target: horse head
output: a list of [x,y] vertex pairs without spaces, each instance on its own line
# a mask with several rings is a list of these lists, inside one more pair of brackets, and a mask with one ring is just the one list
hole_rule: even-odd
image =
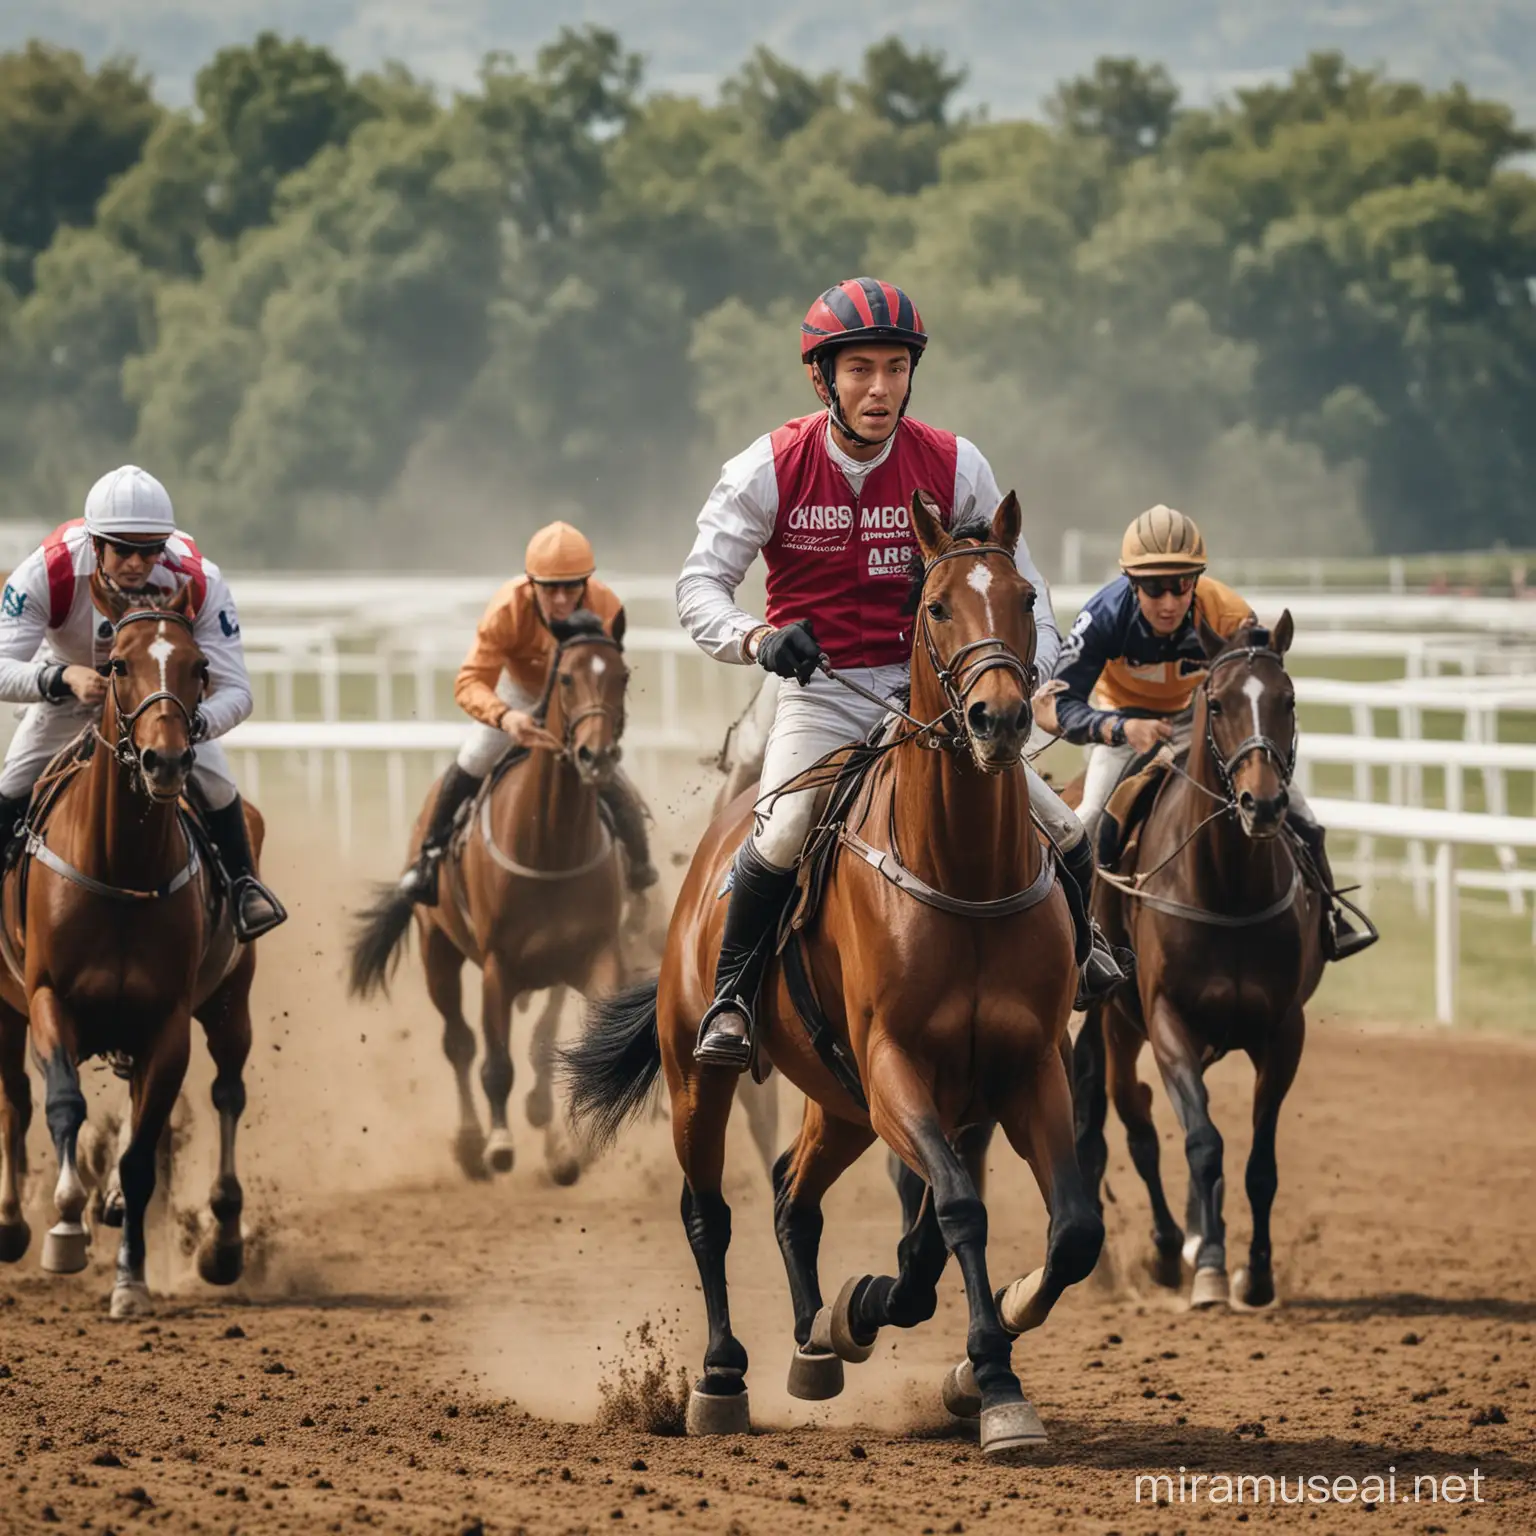
[[1199,633],[1210,667],[1192,726],[1197,740],[1204,736],[1213,766],[1247,836],[1262,841],[1279,833],[1289,802],[1289,786],[1297,751],[1294,685],[1283,664],[1295,631],[1288,609],[1272,631],[1257,625],[1246,626],[1225,642],[1200,620]]
[[183,582],[172,591],[127,593],[97,573],[91,579],[95,606],[113,622],[113,646],[105,668],[110,684],[102,736],[153,801],[174,802],[182,793],[192,767],[200,720],[198,707],[208,684],[208,663],[193,635],[195,612],[189,584]]
[[976,519],[945,532],[936,505],[919,490],[912,497],[911,516],[922,564],[913,581],[919,643],[914,650],[913,685],[914,708],[923,694],[922,712],[935,708],[934,690],[941,696],[952,732],[966,743],[978,768],[999,773],[1018,763],[1030,733],[1036,635],[1034,586],[1017,570],[1014,557],[1021,529],[1021,513],[1015,493],[1008,493],[990,520]]
[[595,614],[579,610],[568,619],[550,624],[551,631],[559,643],[546,695],[544,716],[547,729],[554,735],[584,783],[597,786],[612,778],[621,754],[620,742],[625,724],[625,696],[630,673],[621,650],[626,620],[621,610],[609,633]]

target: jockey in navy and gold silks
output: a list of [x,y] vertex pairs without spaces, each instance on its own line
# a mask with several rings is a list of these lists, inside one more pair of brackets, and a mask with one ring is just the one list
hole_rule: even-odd
[[[1054,675],[1061,688],[1053,701],[1061,735],[1087,749],[1084,790],[1078,815],[1095,840],[1108,799],[1129,763],[1174,736],[1173,718],[1186,713],[1209,668],[1200,637],[1201,623],[1224,640],[1256,620],[1250,604],[1227,586],[1205,574],[1206,545],[1194,520],[1161,504],[1140,515],[1126,531],[1121,548],[1121,575],[1087,600],[1062,646]],[[1299,787],[1290,784],[1288,819],[1307,845],[1327,887],[1332,885],[1322,831]],[[1354,930],[1325,892],[1330,911],[1326,933],[1329,958],[1343,958],[1373,943],[1375,935]]]

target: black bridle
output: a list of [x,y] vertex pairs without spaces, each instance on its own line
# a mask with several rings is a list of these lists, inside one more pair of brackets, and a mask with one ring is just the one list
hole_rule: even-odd
[[550,739],[550,750],[563,759],[570,760],[575,756],[574,736],[577,726],[586,719],[598,716],[606,717],[610,721],[615,744],[622,738],[626,720],[623,693],[617,708],[601,700],[564,714],[562,736],[557,738],[547,730],[546,722],[556,684],[561,674],[561,660],[569,651],[582,646],[600,646],[611,650],[622,659],[622,644],[604,631],[570,635],[559,642],[547,676],[543,692],[533,712],[533,720]]
[[1254,751],[1262,752],[1273,762],[1284,786],[1288,787],[1295,769],[1299,737],[1293,721],[1289,751],[1283,753],[1274,740],[1260,729],[1250,733],[1231,752],[1224,755],[1215,737],[1212,687],[1219,669],[1231,662],[1242,661],[1250,664],[1257,659],[1273,660],[1284,673],[1283,655],[1267,646],[1247,646],[1221,653],[1210,662],[1203,690],[1205,695],[1207,744],[1228,802],[1235,805],[1236,797],[1233,786],[1233,776],[1244,758]]
[[[160,799],[149,784],[135,739],[137,725],[151,707],[160,703],[171,703],[182,716],[187,728],[189,745],[194,745],[205,735],[205,722],[197,703],[190,708],[176,692],[162,688],[151,692],[130,711],[124,711],[118,691],[118,680],[128,672],[126,658],[113,656],[106,666],[110,695],[116,721],[116,741],[108,742],[98,728],[97,735],[119,764],[131,772],[134,785],[152,799]],[[120,632],[130,624],[143,621],[173,622],[184,627],[190,637],[194,632],[193,621],[180,612],[152,607],[131,610],[113,625],[114,645]]]

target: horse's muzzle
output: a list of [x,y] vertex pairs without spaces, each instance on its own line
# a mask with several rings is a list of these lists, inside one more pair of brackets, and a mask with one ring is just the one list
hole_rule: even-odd
[[1238,816],[1245,834],[1253,840],[1262,841],[1272,839],[1280,833],[1289,805],[1289,794],[1283,784],[1274,797],[1259,797],[1246,789],[1237,796]]
[[1002,772],[1015,765],[1021,757],[1032,728],[1032,709],[1026,698],[1014,708],[999,710],[981,701],[973,702],[965,712],[965,722],[973,755],[978,767],[987,772]]
[[139,753],[139,763],[145,784],[152,797],[159,800],[172,800],[180,795],[193,766],[194,752],[190,746],[181,752],[172,754],[162,753],[151,747],[146,747]]
[[621,754],[620,749],[616,744],[594,749],[584,744],[576,747],[572,754],[572,761],[581,780],[587,785],[601,785],[610,780],[616,770]]

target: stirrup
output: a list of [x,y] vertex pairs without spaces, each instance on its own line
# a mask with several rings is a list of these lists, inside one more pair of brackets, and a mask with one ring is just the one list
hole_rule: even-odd
[[1362,931],[1350,925],[1339,908],[1332,908],[1325,919],[1324,941],[1325,959],[1335,962],[1347,959],[1374,945],[1379,938],[1379,931],[1368,918],[1364,918],[1367,927]]
[[[243,943],[249,943],[271,931],[287,920],[288,915],[280,900],[253,875],[242,875],[234,881],[231,888],[231,903],[232,921],[237,939]],[[253,894],[270,908],[266,914],[248,919],[246,912],[246,898]]]
[[[751,1062],[753,1022],[750,1009],[735,995],[718,999],[712,1003],[702,1019],[694,1052],[694,1060],[704,1065],[732,1068],[738,1072],[745,1071]],[[745,1032],[741,1035],[714,1028],[716,1021],[726,1014],[734,1015],[744,1020]]]
[[439,872],[444,850],[425,845],[420,851],[417,860],[400,878],[397,888],[414,902],[429,906],[436,906],[439,896]]
[[1116,948],[1095,928],[1094,944],[1081,970],[1077,994],[1074,1000],[1074,1011],[1082,1012],[1128,982],[1135,975],[1136,963],[1134,952],[1126,948]]

